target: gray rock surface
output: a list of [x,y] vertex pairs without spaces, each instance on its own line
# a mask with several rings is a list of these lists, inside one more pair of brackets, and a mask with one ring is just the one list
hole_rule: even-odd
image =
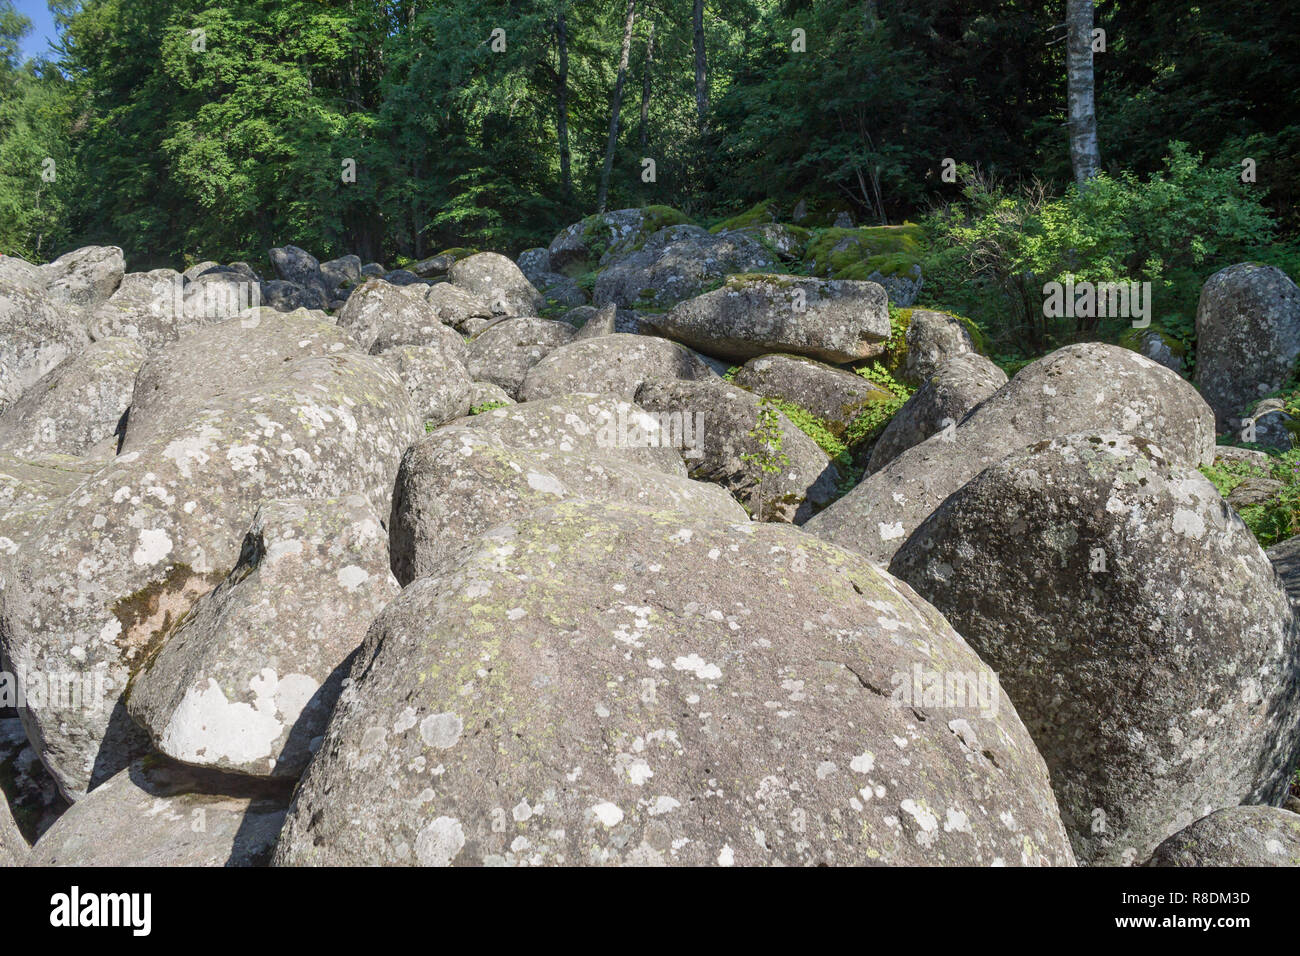
[[625,307],[662,308],[699,294],[728,275],[776,269],[777,258],[754,239],[738,233],[712,234],[697,226],[678,225],[659,230],[648,238],[640,248],[622,255],[608,253],[602,259],[603,268],[596,278],[592,299],[597,307],[612,303]]
[[841,438],[855,418],[873,404],[893,399],[893,395],[859,375],[800,356],[769,354],[749,360],[734,377],[735,384],[757,395],[791,402],[810,412],[827,425],[832,434]]
[[127,712],[148,734],[156,750],[180,762],[244,775],[297,778],[305,768],[325,728],[346,671],[345,662],[362,641],[370,621],[400,590],[389,568],[388,542],[381,518],[361,496],[342,499],[278,499],[262,503],[245,537],[238,563],[215,589],[202,597],[156,653],[143,664],[127,695]]
[[381,357],[396,373],[408,390],[416,414],[428,425],[439,425],[469,413],[471,405],[472,383],[468,371],[458,359],[448,356],[442,349],[425,346],[403,346],[382,353]]
[[917,668],[986,672],[976,656],[932,608],[866,560],[780,525],[707,526],[670,513],[571,501],[494,531],[449,557],[443,569],[408,586],[375,622],[336,709],[322,749],[304,776],[276,850],[276,865],[380,864],[473,865],[1070,864],[1072,859],[1041,760],[1006,696],[996,692],[986,709],[917,710],[897,703],[885,687]]
[[919,385],[928,379],[944,363],[955,356],[977,352],[971,334],[959,319],[945,313],[923,309],[914,309],[905,336],[907,349],[903,377],[910,384]]
[[721,358],[741,361],[772,352],[794,353],[833,363],[845,363],[878,356],[890,332],[887,297],[882,287],[874,283],[845,280],[825,280],[794,276],[731,275],[722,287],[682,302],[668,312],[647,319],[658,333]]
[[903,542],[942,501],[986,467],[1021,448],[1062,435],[1091,430],[1127,433],[1155,440],[1175,462],[1194,466],[1211,463],[1215,448],[1212,412],[1191,385],[1169,370],[1127,349],[1096,342],[1064,347],[1025,367],[1007,384],[980,404],[950,434],[940,433],[907,450],[808,522],[807,530],[886,564]]
[[12,556],[0,629],[0,654],[29,673],[73,675],[83,681],[91,705],[70,709],[55,701],[22,713],[29,735],[66,796],[73,800],[126,765],[142,740],[120,704],[124,686],[174,623],[234,567],[249,519],[264,498],[364,495],[385,515],[402,452],[423,429],[402,383],[380,360],[356,352],[344,331],[307,313],[283,314],[264,309],[230,322],[204,329],[150,354],[139,374],[121,453],[88,478],[45,516],[37,534]]
[[1195,383],[1215,413],[1218,431],[1230,431],[1250,403],[1281,388],[1294,375],[1296,359],[1300,356],[1300,288],[1278,268],[1245,262],[1221,270],[1210,277],[1202,289],[1196,317],[1197,346]]
[[[718,379],[702,381],[648,381],[637,391],[636,401],[649,412],[659,415],[662,429],[682,436],[679,446],[691,478],[718,484],[733,494],[759,520],[802,523],[834,499],[840,474],[823,450],[774,406],[764,405],[757,396]],[[768,431],[780,434],[779,446],[768,438]],[[770,425],[760,420],[763,415],[771,418]]]
[[1300,867],[1300,814],[1277,808],[1264,806],[1240,806],[1218,810],[1194,822],[1168,838],[1159,845],[1146,865],[1153,867]]
[[497,322],[474,337],[468,347],[466,365],[472,379],[498,385],[513,398],[518,398],[520,389],[529,370],[554,350],[574,340],[575,331],[569,323],[532,317],[519,317]]
[[678,344],[662,338],[624,333],[616,333],[582,340],[554,349],[529,370],[517,395],[523,401],[533,401],[571,393],[586,392],[609,394],[631,401],[643,382],[655,379],[678,379],[697,380],[717,377],[715,372],[689,350]]
[[[598,309],[592,307],[590,313],[585,314],[575,337],[576,340],[584,340],[616,333],[617,308],[611,304]],[[569,320],[577,310],[565,314],[565,320]]]
[[18,400],[30,386],[69,357],[80,351],[89,341],[85,326],[85,317],[80,306],[53,300],[39,285],[37,276],[17,265],[22,260],[6,260],[7,267],[0,274],[0,413]]
[[511,260],[497,253],[482,252],[454,262],[447,273],[450,282],[469,294],[486,300],[494,315],[525,316],[536,316],[546,301]]
[[254,781],[243,783],[216,772],[180,766],[153,755],[134,762],[69,809],[32,849],[28,865],[90,867],[167,866],[243,867],[265,865],[271,857],[284,819],[287,797],[282,787],[271,788]]
[[914,447],[933,435],[952,429],[974,408],[1008,382],[1006,374],[990,360],[973,352],[958,355],[942,363],[921,385],[896,413],[872,446],[867,471],[868,475],[880,470],[908,449]]
[[117,288],[125,273],[125,263],[122,250],[115,246],[87,246],[65,254],[48,264],[40,267],[42,277],[46,284],[46,293],[53,303],[92,309],[107,300]]
[[1063,817],[1081,864],[1140,864],[1169,835],[1215,809],[1244,803],[1281,803],[1300,752],[1300,634],[1286,596],[1256,540],[1199,471],[1174,461],[1148,439],[1089,431],[1038,443],[985,470],[946,500],[896,553],[889,569],[934,604],[997,674],[1048,764]]

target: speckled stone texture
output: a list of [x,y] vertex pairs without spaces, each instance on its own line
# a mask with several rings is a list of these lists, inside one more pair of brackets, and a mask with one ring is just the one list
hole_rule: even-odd
[[1281,803],[1300,752],[1300,635],[1286,595],[1255,538],[1204,477],[1141,437],[1090,432],[1038,443],[984,471],[943,503],[908,540],[889,567],[942,613],[999,676],[1049,766],[1062,814],[1081,864],[1141,864],[1165,837],[1215,809],[1246,803]]
[[1171,371],[1130,350],[1099,343],[1084,343],[1060,349],[1022,369],[1010,382],[980,404],[949,434],[942,431],[904,452],[807,523],[806,530],[886,564],[922,521],[947,497],[988,466],[1030,444],[1062,435],[1089,430],[1117,431],[1152,439],[1176,462],[1191,465],[1210,464],[1214,451],[1213,413],[1191,385]]
[[887,292],[877,283],[851,280],[828,280],[796,276],[754,274],[729,276],[722,287],[682,302],[667,313],[648,319],[658,333],[720,358],[743,361],[772,351],[799,354],[834,363],[846,363],[879,355],[890,332]]
[[996,685],[982,708],[965,699],[906,703],[897,695],[915,669],[992,676],[955,631],[911,590],[862,558],[781,524],[713,525],[628,506],[569,502],[492,531],[402,592],[373,625],[318,752],[298,790],[274,857],[279,865],[338,864],[737,864],[1071,864],[1073,860],[1041,759],[1010,703]]
[[546,303],[544,297],[527,279],[517,265],[505,256],[491,252],[482,252],[455,261],[448,271],[448,278],[452,285],[486,301],[494,315],[523,316],[536,316]]
[[522,401],[533,401],[576,392],[589,392],[613,395],[631,401],[642,384],[653,379],[677,379],[696,380],[717,377],[715,372],[687,348],[663,338],[626,333],[616,333],[577,341],[554,349],[528,371],[517,397]]
[[498,322],[478,334],[469,345],[466,364],[471,376],[477,381],[489,382],[498,385],[513,398],[517,398],[527,372],[553,350],[574,340],[576,330],[568,323],[537,318],[519,317]]
[[1146,866],[1155,867],[1300,867],[1300,815],[1283,809],[1264,806],[1241,806],[1219,810],[1191,824],[1168,838],[1157,847]]
[[400,590],[389,568],[387,535],[378,516],[362,496],[343,499],[286,499],[264,502],[246,535],[239,561],[222,583],[199,600],[183,622],[167,635],[161,649],[141,667],[127,694],[127,712],[148,732],[155,749],[180,762],[249,775],[297,778],[310,760],[337,697],[348,657],[361,644],[370,621]]
[[840,438],[858,415],[873,404],[892,399],[893,395],[857,374],[803,357],[779,354],[768,354],[749,360],[734,377],[734,384],[758,395],[792,402],[822,420],[833,434]]
[[359,353],[344,331],[307,313],[281,313],[265,308],[191,334],[153,353],[139,373],[122,451],[50,511],[35,536],[8,561],[0,653],[30,674],[71,675],[90,681],[100,707],[33,706],[21,713],[30,737],[67,797],[75,799],[125,766],[144,741],[120,702],[128,679],[174,624],[235,565],[248,523],[264,498],[365,495],[381,515],[389,511],[393,483],[402,452],[423,429],[402,383],[380,360]]

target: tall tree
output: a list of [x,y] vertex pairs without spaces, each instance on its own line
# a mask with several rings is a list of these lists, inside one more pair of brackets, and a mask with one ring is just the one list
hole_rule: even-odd
[[704,26],[704,0],[694,0],[693,21],[693,35],[695,82],[695,93],[698,130],[702,141],[707,132],[709,97],[708,78]]
[[573,186],[571,168],[571,154],[569,142],[568,93],[568,31],[565,7],[561,4],[555,22],[555,33],[558,50],[558,73],[556,83],[557,114],[556,121],[561,178],[562,198],[567,207],[573,202]]
[[620,114],[629,59],[631,41],[636,15],[636,0],[628,0],[619,62],[611,109],[608,141],[597,194],[597,212],[605,212],[608,195],[610,178],[617,142]]
[[648,132],[649,112],[651,93],[651,69],[653,64],[655,33],[655,23],[651,20],[646,45],[645,60],[643,66],[642,89],[639,144],[644,155],[648,148]]
[[1100,167],[1094,88],[1093,40],[1094,10],[1093,0],[1067,0],[1067,52],[1068,120],[1071,160],[1076,181],[1081,186],[1098,174]]

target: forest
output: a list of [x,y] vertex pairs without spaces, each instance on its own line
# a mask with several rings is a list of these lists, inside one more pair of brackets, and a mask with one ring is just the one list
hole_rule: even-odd
[[1058,327],[1030,312],[1044,278],[1154,281],[1157,325],[1192,358],[1191,313],[1201,282],[1218,267],[1247,257],[1295,272],[1300,170],[1300,10],[1286,4],[1242,6],[1227,0],[1074,4],[1092,9],[1098,186],[1079,189],[1070,149],[1065,0],[429,0],[252,0],[218,3],[177,0],[53,0],[59,38],[46,55],[20,63],[17,42],[29,25],[8,0],[0,4],[0,250],[41,263],[88,242],[120,245],[134,270],[215,259],[261,261],[271,246],[293,243],[325,258],[349,253],[399,266],[451,247],[491,249],[514,256],[597,210],[670,206],[674,220],[710,225],[760,216],[812,229],[919,224],[883,251],[924,262],[926,301],[958,310],[987,327],[1001,353],[1030,355],[1097,329]]

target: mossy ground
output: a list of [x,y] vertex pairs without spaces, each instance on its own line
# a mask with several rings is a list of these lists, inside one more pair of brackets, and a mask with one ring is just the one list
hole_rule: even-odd
[[891,276],[898,275],[909,276],[920,261],[925,243],[923,228],[910,222],[899,226],[884,226],[849,228],[830,228],[815,230],[805,249],[803,260],[811,274],[834,279],[867,280],[873,275]]

